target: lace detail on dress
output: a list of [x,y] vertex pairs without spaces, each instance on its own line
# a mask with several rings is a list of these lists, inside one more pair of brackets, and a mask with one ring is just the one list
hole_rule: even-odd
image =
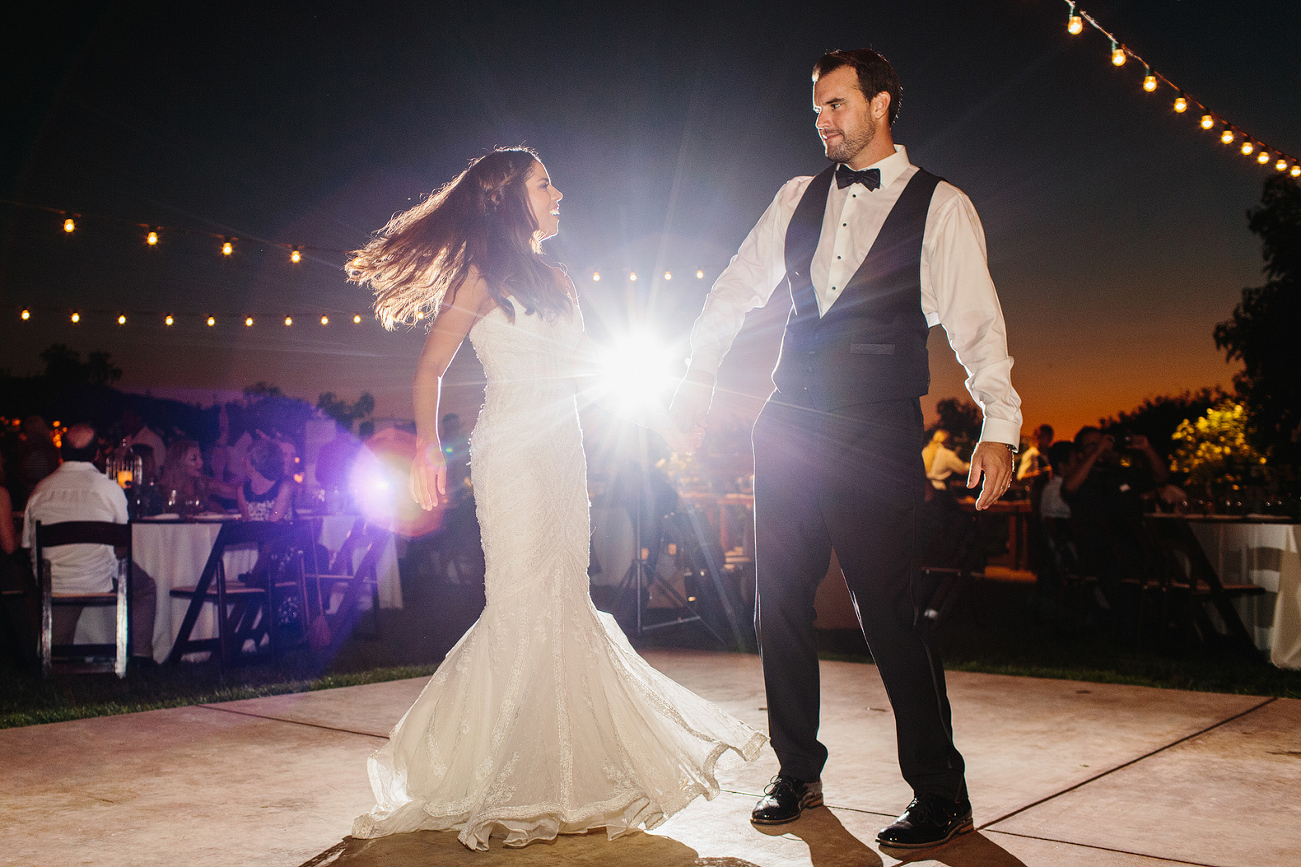
[[367,767],[378,806],[354,822],[353,837],[372,837],[423,829],[456,829],[467,848],[486,849],[491,835],[512,846],[603,827],[611,839],[639,827],[653,828],[701,794],[710,799],[719,792],[714,766],[729,750],[748,760],[757,756],[766,738],[654,670],[633,650],[611,616],[593,608],[588,593],[589,524],[585,462],[575,396],[574,353],[582,333],[581,319],[548,321],[518,312],[513,326],[496,310],[478,322],[469,334],[488,378],[485,401],[471,439],[471,468],[485,555],[487,605],[478,622],[459,641]]

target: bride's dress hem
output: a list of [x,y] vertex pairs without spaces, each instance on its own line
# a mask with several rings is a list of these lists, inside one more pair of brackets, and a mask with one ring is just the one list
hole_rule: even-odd
[[721,791],[715,776],[716,764],[730,750],[747,762],[756,759],[768,740],[764,734],[755,732],[746,744],[739,746],[717,743],[700,771],[706,783],[693,783],[683,788],[681,797],[670,803],[655,804],[640,791],[623,792],[604,802],[585,805],[581,810],[565,810],[556,805],[518,805],[500,809],[491,809],[472,815],[448,815],[446,804],[409,802],[391,811],[376,810],[356,818],[351,836],[362,839],[419,831],[458,831],[457,840],[471,850],[488,851],[490,838],[498,839],[506,847],[522,847],[535,842],[551,841],[561,834],[584,834],[604,828],[610,841],[638,829],[652,830],[686,807],[699,796],[712,801]]

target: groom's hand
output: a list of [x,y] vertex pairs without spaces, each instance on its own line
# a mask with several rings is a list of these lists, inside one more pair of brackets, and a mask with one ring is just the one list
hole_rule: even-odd
[[972,456],[968,481],[967,485],[968,489],[975,488],[983,474],[984,480],[976,506],[977,511],[986,509],[1005,494],[1014,475],[1015,455],[1004,443],[985,441],[978,444]]
[[670,415],[680,431],[686,432],[689,436],[699,428],[703,436],[703,425],[711,403],[714,385],[714,376],[697,370],[689,370],[677,387],[670,408]]

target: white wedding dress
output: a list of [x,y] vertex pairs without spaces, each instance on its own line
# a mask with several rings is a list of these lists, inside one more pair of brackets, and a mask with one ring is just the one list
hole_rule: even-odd
[[719,792],[714,766],[729,751],[751,761],[767,738],[653,669],[634,651],[611,616],[594,608],[588,593],[589,521],[585,460],[576,401],[576,351],[583,330],[579,314],[554,321],[526,314],[517,301],[514,325],[499,307],[476,323],[469,334],[487,377],[486,400],[471,438],[471,469],[486,565],[486,606],[480,618],[459,641],[367,766],[378,806],[355,821],[352,836],[366,838],[420,830],[459,829],[459,840],[471,849],[485,850],[492,835],[511,847],[604,827],[611,839],[639,827],[653,828],[701,794],[710,799]]

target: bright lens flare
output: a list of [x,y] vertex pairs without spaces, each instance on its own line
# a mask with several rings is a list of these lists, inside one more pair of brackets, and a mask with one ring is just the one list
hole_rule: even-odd
[[413,499],[410,490],[410,468],[415,455],[416,443],[414,435],[390,427],[376,434],[361,448],[349,474],[349,490],[361,511],[371,523],[387,528],[408,537],[422,536],[438,528],[442,521],[443,511],[441,507],[426,512]]
[[617,413],[636,417],[657,403],[666,406],[676,384],[675,365],[680,355],[648,335],[632,334],[598,352],[597,362],[600,373],[592,387],[594,392],[591,396]]

